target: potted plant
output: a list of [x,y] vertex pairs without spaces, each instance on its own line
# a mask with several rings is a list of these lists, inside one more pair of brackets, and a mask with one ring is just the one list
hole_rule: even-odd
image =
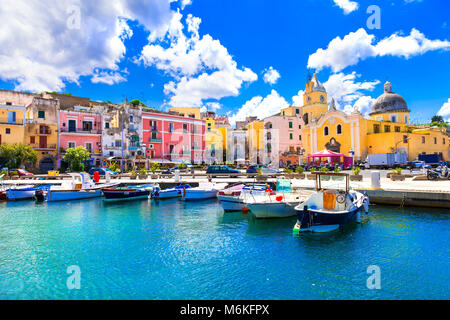
[[313,166],[310,170],[311,174],[309,174],[306,176],[308,180],[314,180],[316,179],[316,175],[314,173],[316,172],[316,168],[314,167]]
[[350,175],[350,180],[353,181],[362,181],[363,176],[359,173],[361,172],[361,168],[357,166],[356,167],[352,169],[352,175]]
[[262,172],[261,168],[259,168],[257,169],[257,173],[256,180],[259,181],[267,181],[267,176],[264,176],[262,173]]
[[305,178],[304,169],[302,166],[298,166],[295,170],[296,173],[296,177],[299,179],[303,179]]
[[152,172],[151,178],[154,179],[158,179],[158,174],[157,176],[156,172],[160,167],[159,163],[152,163],[150,167],[150,171]]
[[136,179],[137,177],[136,171],[133,169],[128,172],[130,175],[130,179]]
[[180,171],[181,172],[185,172],[187,168],[187,165],[184,163],[180,163],[178,166],[178,168]]
[[392,169],[392,173],[390,177],[392,181],[404,181],[406,176],[402,175],[402,168],[399,167],[397,168]]
[[141,168],[139,171],[139,179],[145,180],[145,178],[146,180],[148,176],[147,171],[145,168]]
[[287,167],[283,169],[285,170],[284,171],[285,177],[289,179],[290,177],[290,179],[294,178],[292,174],[293,172],[293,170]]

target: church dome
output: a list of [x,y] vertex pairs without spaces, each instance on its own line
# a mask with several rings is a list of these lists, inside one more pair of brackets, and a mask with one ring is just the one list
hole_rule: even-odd
[[384,93],[380,96],[378,98],[372,107],[372,111],[371,111],[370,115],[382,113],[395,112],[409,112],[406,102],[403,97],[393,92],[392,91],[392,85],[390,82],[386,82],[384,86]]

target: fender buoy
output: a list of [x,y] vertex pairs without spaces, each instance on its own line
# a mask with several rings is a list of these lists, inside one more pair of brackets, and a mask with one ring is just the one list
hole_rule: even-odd
[[249,209],[247,207],[243,207],[242,209],[243,213],[247,213]]
[[276,199],[278,201],[282,201],[283,200],[283,196],[279,195],[281,196],[277,196]]

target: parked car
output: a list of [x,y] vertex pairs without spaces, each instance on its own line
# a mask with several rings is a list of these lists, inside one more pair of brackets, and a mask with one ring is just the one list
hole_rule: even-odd
[[33,174],[32,173],[27,171],[28,170],[20,169],[10,169],[9,171],[9,175],[15,175],[15,174],[19,176],[19,177],[24,176],[33,176]]
[[233,169],[227,166],[223,165],[212,165],[210,166],[209,166],[206,173],[209,174],[234,174],[241,173],[241,171],[236,169]]
[[414,160],[408,162],[406,167],[411,170],[417,169],[421,169],[425,167],[425,163],[424,161]]
[[251,165],[247,168],[246,173],[257,173],[257,170],[260,169],[262,174],[269,174],[280,173],[280,171],[276,169],[268,167],[269,166],[263,165]]
[[108,172],[112,175],[115,175],[119,173],[113,171],[108,168],[94,168],[96,167],[89,169],[89,174],[92,175],[96,172],[98,171],[100,175],[105,175],[107,171]]

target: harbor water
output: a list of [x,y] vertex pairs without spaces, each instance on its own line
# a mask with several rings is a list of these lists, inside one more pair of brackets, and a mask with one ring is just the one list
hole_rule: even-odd
[[[373,205],[368,218],[363,218],[362,224],[355,224],[329,234],[302,234],[294,237],[292,231],[296,218],[257,220],[249,213],[224,213],[218,201],[183,202],[176,199],[163,201],[147,200],[118,203],[106,203],[100,198],[72,202],[50,203],[35,203],[31,201],[9,202],[0,203],[0,299],[450,299],[450,254],[449,249],[450,215],[443,209],[405,208]],[[367,272],[369,266],[379,266],[381,289],[368,289],[367,280],[372,274]],[[74,267],[79,271],[80,289],[69,289],[68,281]]]

